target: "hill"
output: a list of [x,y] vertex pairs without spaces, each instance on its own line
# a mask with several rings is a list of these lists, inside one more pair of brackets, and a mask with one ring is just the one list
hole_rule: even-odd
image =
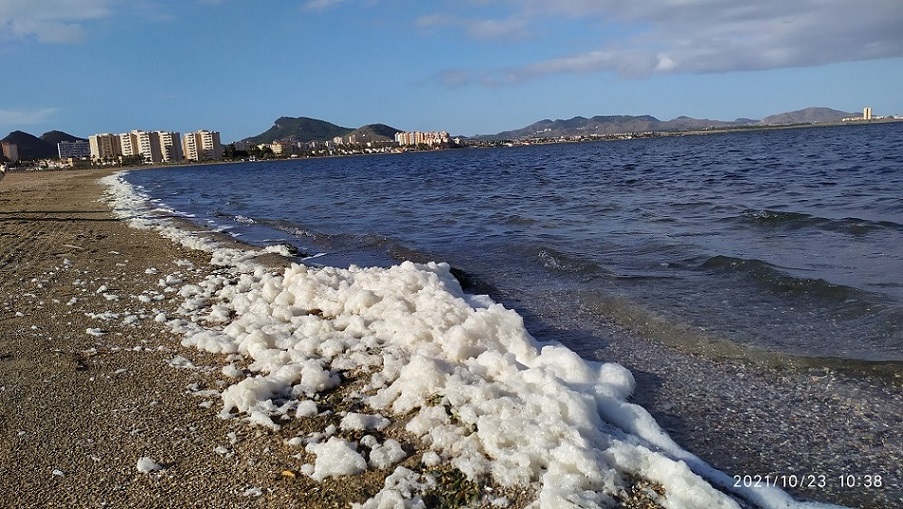
[[823,107],[811,107],[805,109],[782,113],[766,117],[761,120],[759,124],[766,125],[782,125],[806,123],[823,123],[840,122],[843,118],[857,116],[858,114],[841,111]]
[[339,126],[326,121],[305,117],[279,117],[271,128],[261,134],[244,139],[243,141],[253,143],[269,143],[279,140],[291,140],[300,142],[321,141],[329,140],[338,136],[346,136],[353,132],[353,129]]
[[371,124],[360,127],[349,133],[348,138],[354,138],[356,143],[381,142],[394,141],[396,134],[403,131],[383,124]]
[[648,115],[635,116],[625,115],[584,117],[580,116],[565,120],[560,119],[556,120],[545,119],[520,129],[506,131],[493,135],[478,135],[474,139],[493,140],[613,135],[648,132],[687,131],[748,126],[774,126],[779,125],[840,122],[844,118],[858,115],[823,107],[811,107],[800,110],[768,116],[760,121],[746,118],[739,118],[733,121],[703,119],[681,116],[667,121],[663,121]]
[[55,130],[45,133],[39,137],[18,130],[11,133],[0,141],[16,144],[20,160],[50,159],[58,157],[59,152],[57,146],[60,141],[87,141],[87,139],[76,137],[67,133]]
[[646,115],[639,116],[621,115],[613,116],[596,116],[589,118],[579,116],[566,120],[559,119],[554,121],[545,119],[520,129],[502,132],[495,135],[479,137],[489,139],[510,139],[539,137],[546,138],[619,134],[654,131],[670,131],[704,129],[714,127],[725,127],[739,124],[742,120],[731,122],[703,119],[699,119],[683,116],[667,121],[662,121],[652,116]]
[[61,131],[54,130],[46,133],[40,136],[40,139],[51,144],[55,147],[61,142],[88,141],[87,139],[77,137]]
[[8,142],[17,145],[18,152],[20,160],[29,160],[51,158],[59,156],[56,144],[52,144],[33,135],[17,130],[8,135],[0,141]]

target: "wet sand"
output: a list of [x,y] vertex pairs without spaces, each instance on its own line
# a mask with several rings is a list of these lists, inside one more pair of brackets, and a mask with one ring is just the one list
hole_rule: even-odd
[[[552,316],[569,317],[556,322],[528,317],[527,326],[540,337],[555,338],[567,344],[599,346],[579,352],[583,357],[618,362],[630,369],[638,382],[632,401],[645,407],[677,443],[716,468],[751,483],[758,479],[781,487],[799,499],[866,509],[903,507],[903,390],[903,372],[893,376],[855,376],[839,370],[795,365],[791,359],[779,366],[729,357],[718,351],[705,351],[697,345],[668,344],[609,323],[594,314],[580,316],[560,310]],[[531,305],[537,309],[555,302],[572,311],[573,295],[541,295],[542,303]],[[594,331],[584,330],[587,319],[599,322]],[[530,296],[520,303],[530,309]],[[656,331],[644,330],[647,335],[657,336]]]

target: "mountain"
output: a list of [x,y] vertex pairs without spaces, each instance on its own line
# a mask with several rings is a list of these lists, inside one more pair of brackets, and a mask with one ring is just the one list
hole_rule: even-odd
[[88,141],[87,139],[77,137],[61,131],[54,130],[46,133],[40,136],[40,139],[51,144],[55,147],[61,142]]
[[845,118],[859,115],[823,107],[811,107],[805,109],[768,116],[760,121],[746,118],[739,118],[733,121],[726,121],[703,119],[681,116],[667,121],[663,121],[649,115],[633,116],[627,115],[583,117],[579,116],[564,120],[554,120],[545,119],[520,129],[506,131],[493,135],[478,135],[474,139],[493,140],[612,135],[648,132],[689,131],[748,126],[771,126],[778,125],[839,122]]
[[662,121],[652,116],[646,115],[639,116],[621,115],[615,116],[596,116],[589,118],[579,116],[566,120],[559,119],[554,121],[545,119],[520,129],[502,132],[495,135],[479,137],[489,139],[511,139],[536,137],[547,138],[580,136],[620,134],[655,131],[672,131],[705,129],[715,127],[726,127],[746,124],[743,118],[735,122],[731,122],[703,119],[699,119],[683,116],[667,121]]
[[766,117],[761,120],[759,124],[766,125],[781,125],[807,123],[823,123],[840,122],[843,118],[859,116],[857,113],[850,113],[823,107],[811,107],[805,109],[782,113]]
[[242,141],[253,143],[269,143],[279,140],[290,140],[304,142],[330,140],[338,136],[346,136],[353,132],[352,128],[341,127],[326,121],[305,117],[281,117],[275,121],[273,126],[263,133],[247,138]]
[[403,131],[383,124],[369,124],[356,129],[347,135],[349,138],[354,137],[357,143],[394,141],[396,134]]
[[0,141],[16,144],[20,160],[31,160],[57,157],[58,153],[57,146],[30,134],[18,130],[11,133]]

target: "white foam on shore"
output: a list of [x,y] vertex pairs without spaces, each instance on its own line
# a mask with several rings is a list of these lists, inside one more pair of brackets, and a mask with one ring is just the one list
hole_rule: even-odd
[[[161,286],[174,287],[182,302],[181,315],[166,322],[184,337],[182,345],[224,355],[224,370],[234,383],[221,391],[221,415],[278,430],[284,422],[316,413],[315,397],[340,385],[339,372],[353,372],[365,378],[365,388],[353,395],[374,411],[370,414],[346,414],[341,427],[358,430],[383,429],[402,413],[410,418],[405,427],[429,446],[429,463],[448,462],[469,477],[489,476],[503,486],[532,486],[539,493],[535,507],[608,507],[623,495],[630,476],[661,483],[666,492],[658,503],[669,508],[738,508],[742,506],[724,491],[764,508],[832,507],[795,501],[777,488],[733,488],[733,478],[712,468],[674,443],[645,409],[628,401],[635,384],[630,372],[618,364],[587,361],[560,344],[539,342],[527,332],[521,316],[486,297],[465,294],[445,263],[416,264],[408,262],[388,268],[316,268],[295,264],[276,274],[252,262],[261,250],[225,248],[176,227],[162,214],[119,175],[103,178],[116,213],[137,228],[151,228],[186,246],[211,252],[213,264],[223,268],[198,284],[186,285],[175,275],[161,275]],[[398,443],[390,439],[382,443],[369,434],[357,444],[334,436],[337,430],[330,428],[309,438],[305,449],[316,456],[315,462],[299,468],[314,479],[357,474],[373,467],[393,471],[381,492],[362,507],[405,500],[414,504],[433,481],[429,476],[395,465],[406,456]],[[237,360],[247,361],[250,374],[245,374],[231,363]]]

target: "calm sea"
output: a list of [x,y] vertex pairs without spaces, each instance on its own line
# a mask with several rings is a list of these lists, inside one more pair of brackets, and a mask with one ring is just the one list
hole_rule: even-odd
[[[865,367],[903,362],[903,123],[892,123],[492,149],[469,149],[424,153],[245,163],[130,172],[126,179],[167,206],[203,224],[226,231],[253,245],[286,242],[313,256],[309,264],[389,265],[404,259],[445,261],[461,271],[474,292],[487,293],[524,314],[538,339],[592,342],[593,334],[562,338],[540,324],[563,317],[586,331],[608,323],[696,351],[820,363],[845,359],[846,364]],[[569,344],[578,352],[593,352],[593,344]]]

